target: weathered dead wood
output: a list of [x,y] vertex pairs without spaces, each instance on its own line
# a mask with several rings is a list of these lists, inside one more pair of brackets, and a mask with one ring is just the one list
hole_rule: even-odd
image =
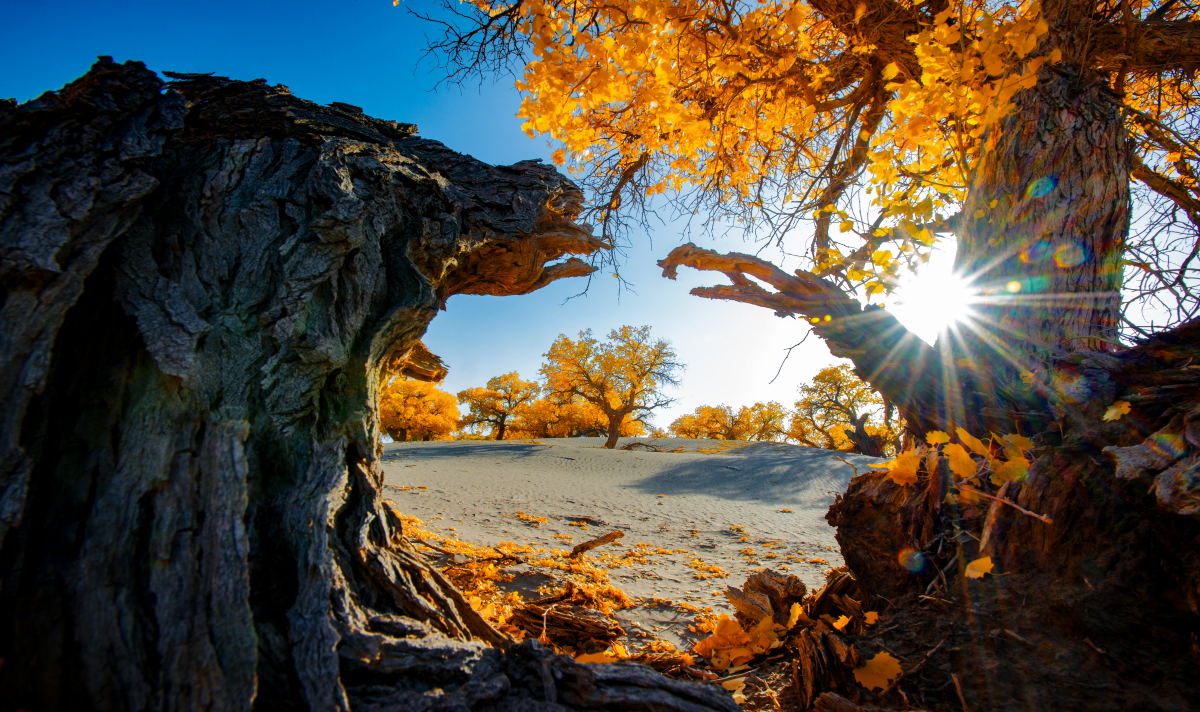
[[574,222],[583,197],[572,183],[538,161],[494,168],[415,136],[415,126],[369,118],[348,104],[324,107],[292,97],[286,88],[200,75],[176,75],[169,85],[141,65],[102,59],[84,78],[20,107],[0,107],[0,551],[0,709],[186,710],[313,709],[326,710],[737,709],[722,690],[663,678],[645,668],[593,669],[529,643],[511,647],[401,535],[399,518],[383,504],[376,407],[372,399],[382,373],[409,358],[428,322],[451,294],[518,294],[591,269],[578,258],[604,246]]
[[585,542],[576,545],[569,554],[569,558],[575,558],[590,550],[617,540],[625,536],[623,531],[617,530]]

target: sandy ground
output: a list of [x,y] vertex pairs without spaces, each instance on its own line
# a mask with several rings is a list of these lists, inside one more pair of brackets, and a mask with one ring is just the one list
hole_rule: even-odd
[[[777,443],[734,443],[708,440],[658,439],[651,442],[667,452],[605,450],[601,437],[527,441],[467,441],[384,444],[387,495],[405,513],[419,517],[430,530],[476,544],[494,545],[505,541],[567,551],[574,545],[618,529],[626,534],[619,542],[598,549],[618,556],[642,543],[659,552],[644,559],[646,563],[609,569],[610,580],[640,604],[616,614],[630,635],[653,635],[687,648],[695,638],[685,630],[695,615],[652,599],[666,599],[732,613],[720,592],[728,585],[740,586],[751,572],[766,567],[798,575],[810,587],[823,585],[826,571],[843,563],[824,516],[835,495],[844,491],[854,472],[839,456],[863,471],[878,459]],[[550,577],[518,565],[507,570],[515,579],[504,586],[533,598],[536,587],[554,583]],[[729,574],[700,580],[706,574],[688,565],[698,559]],[[528,519],[545,518],[544,524],[519,519],[518,512]]]

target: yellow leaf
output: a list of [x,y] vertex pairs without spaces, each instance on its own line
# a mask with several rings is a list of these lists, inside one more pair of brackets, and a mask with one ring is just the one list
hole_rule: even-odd
[[854,226],[853,220],[845,220],[839,224],[839,230],[844,233],[852,230]]
[[796,624],[803,613],[801,605],[798,603],[793,603],[790,610],[787,626],[788,629],[792,628]]
[[584,654],[575,658],[575,662],[586,663],[612,663],[616,658],[604,652],[599,653]]
[[1016,457],[1002,464],[999,469],[995,471],[991,477],[991,481],[998,486],[1009,481],[1023,481],[1027,478],[1029,467],[1029,461],[1022,457]]
[[874,625],[878,620],[878,612],[874,611],[868,611],[864,613],[864,620],[867,625]]
[[976,579],[982,578],[986,574],[992,572],[993,566],[990,556],[980,558],[973,561],[968,564],[965,571],[965,575],[969,578]]
[[860,2],[856,8],[854,21],[856,25],[866,12],[867,10],[867,4]]
[[1114,421],[1120,419],[1121,416],[1130,412],[1131,407],[1129,401],[1118,400],[1108,407],[1103,417],[1103,421]]
[[739,678],[734,678],[722,681],[721,686],[728,690],[733,691],[739,690],[746,685],[746,679],[744,676]]
[[959,439],[969,448],[974,452],[986,457],[990,456],[990,449],[979,439],[971,435],[964,428],[957,428],[955,432]]
[[840,631],[844,630],[846,626],[851,620],[848,616],[843,615],[838,618],[834,623],[835,628]]
[[900,674],[902,669],[898,660],[886,652],[880,652],[861,667],[854,670],[854,677],[859,684],[869,690],[886,688],[890,682]]
[[899,72],[899,66],[894,62],[887,64],[882,73],[883,80],[890,80],[897,76]]
[[950,441],[949,435],[941,431],[932,431],[927,434],[926,439],[928,444],[934,446],[947,443]]
[[892,460],[886,463],[869,465],[873,468],[888,468],[888,474],[897,485],[908,485],[917,483],[917,470],[921,458],[919,453],[915,450],[911,450],[899,454]]
[[946,445],[943,449],[943,453],[948,457],[950,471],[959,478],[965,478],[970,477],[976,474],[977,468],[975,462],[961,445],[952,443]]

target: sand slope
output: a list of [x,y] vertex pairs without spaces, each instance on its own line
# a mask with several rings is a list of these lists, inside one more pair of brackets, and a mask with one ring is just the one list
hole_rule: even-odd
[[[707,440],[659,439],[652,442],[668,452],[604,450],[601,437],[529,441],[476,441],[384,444],[387,495],[406,513],[420,517],[432,531],[488,546],[503,541],[562,549],[620,528],[626,535],[617,545],[602,549],[618,554],[640,543],[687,552],[652,555],[645,564],[610,569],[611,581],[632,597],[671,599],[725,610],[725,597],[712,595],[727,585],[739,586],[750,572],[765,566],[794,573],[811,586],[823,584],[825,570],[843,564],[824,514],[855,473],[840,457],[862,470],[879,459],[777,443],[735,443]],[[671,607],[651,606],[619,613],[624,623],[635,623],[678,645],[687,641],[682,623],[691,617]],[[527,591],[550,580],[542,574],[525,575],[517,565],[511,588]],[[727,577],[697,580],[697,570],[687,564],[698,558],[729,573]],[[537,527],[516,517],[518,512],[548,520]],[[571,542],[553,538],[555,534],[572,536]],[[829,563],[808,563],[815,557]]]

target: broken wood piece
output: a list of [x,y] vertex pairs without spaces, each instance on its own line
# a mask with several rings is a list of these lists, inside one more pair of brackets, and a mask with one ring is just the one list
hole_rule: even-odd
[[624,531],[618,530],[609,533],[597,538],[581,543],[573,548],[568,558],[575,558],[590,550],[612,542],[624,536]]

